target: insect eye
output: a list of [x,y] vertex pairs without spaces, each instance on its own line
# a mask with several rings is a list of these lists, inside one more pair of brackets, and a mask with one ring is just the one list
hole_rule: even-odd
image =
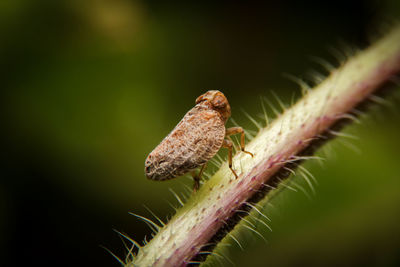
[[222,108],[226,107],[226,100],[223,96],[217,95],[213,100],[212,102],[213,106],[217,107],[218,108]]

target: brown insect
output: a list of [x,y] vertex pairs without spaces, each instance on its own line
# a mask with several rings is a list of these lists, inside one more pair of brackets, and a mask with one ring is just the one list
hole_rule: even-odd
[[[245,137],[243,129],[240,127],[225,128],[225,124],[231,115],[231,109],[227,99],[222,92],[215,90],[210,90],[196,99],[196,105],[189,111],[172,131],[148,156],[145,162],[145,174],[150,179],[160,181],[171,179],[182,175],[188,172],[192,172],[194,183],[194,192],[199,188],[201,176],[205,168],[206,164],[219,150],[222,147],[228,148],[228,155],[229,167],[237,179],[238,176],[232,168],[232,149],[233,145],[229,137],[231,135],[241,133],[241,150],[249,155],[253,156],[253,154],[245,150]],[[192,171],[201,166],[201,169],[197,175]]]

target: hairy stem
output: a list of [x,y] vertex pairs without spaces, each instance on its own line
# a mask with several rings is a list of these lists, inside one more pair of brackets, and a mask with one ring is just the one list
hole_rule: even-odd
[[176,214],[154,237],[147,245],[140,247],[138,253],[127,266],[185,266],[192,262],[205,260],[204,254],[199,254],[200,251],[210,250],[245,216],[242,211],[248,211],[254,208],[253,204],[263,199],[268,191],[290,174],[290,170],[302,161],[309,158],[315,149],[330,136],[335,135],[342,122],[354,119],[355,108],[361,105],[376,91],[400,71],[400,27],[396,27],[383,38],[367,49],[355,55],[339,68],[331,71],[331,75],[312,90],[306,89],[303,97],[294,105],[279,116],[272,124],[262,129],[254,139],[247,144],[247,150],[254,153],[254,158],[244,153],[239,153],[234,157],[233,166],[240,177],[236,179],[225,162],[221,167],[183,207],[178,210]]

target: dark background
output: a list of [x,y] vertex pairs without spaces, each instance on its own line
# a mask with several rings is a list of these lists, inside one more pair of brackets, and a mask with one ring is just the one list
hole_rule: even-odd
[[[343,49],[343,42],[363,49],[379,32],[379,26],[400,15],[400,2],[395,0],[375,1],[309,1],[233,2],[229,1],[173,2],[115,0],[63,1],[45,0],[4,0],[0,5],[1,103],[3,151],[0,190],[0,266],[118,266],[118,262],[99,246],[105,246],[122,258],[125,254],[123,244],[113,229],[124,232],[139,242],[151,232],[144,223],[129,215],[129,211],[151,218],[144,205],[163,219],[174,214],[168,202],[178,206],[168,187],[182,195],[184,184],[191,186],[190,179],[182,178],[160,183],[147,180],[144,175],[144,161],[147,155],[193,105],[196,97],[210,89],[220,89],[228,98],[233,110],[233,118],[247,129],[254,129],[242,110],[256,117],[262,112],[260,96],[265,96],[275,102],[271,90],[286,103],[300,95],[298,87],[281,74],[287,73],[306,78],[310,68],[322,71],[308,56],[318,56],[337,64],[328,47]],[[284,192],[275,200],[274,209],[266,211],[272,219],[273,232],[263,232],[268,245],[249,233],[241,233],[246,250],[241,252],[233,242],[227,257],[240,266],[395,266],[400,264],[400,178],[398,173],[400,144],[399,96],[390,95],[388,106],[373,110],[374,116],[362,119],[363,124],[346,129],[360,138],[350,143],[362,150],[358,154],[337,140],[330,147],[327,162],[321,165],[314,163],[307,164],[319,182],[311,201],[302,193]]]

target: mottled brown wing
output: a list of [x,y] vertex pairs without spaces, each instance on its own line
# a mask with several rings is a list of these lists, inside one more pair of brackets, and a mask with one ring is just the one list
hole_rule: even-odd
[[196,106],[189,111],[174,129],[149,155],[145,163],[145,171],[148,178],[155,180],[165,180],[180,176],[200,166],[205,163],[215,155],[221,147],[225,136],[225,125],[219,114],[215,110],[203,109]]

